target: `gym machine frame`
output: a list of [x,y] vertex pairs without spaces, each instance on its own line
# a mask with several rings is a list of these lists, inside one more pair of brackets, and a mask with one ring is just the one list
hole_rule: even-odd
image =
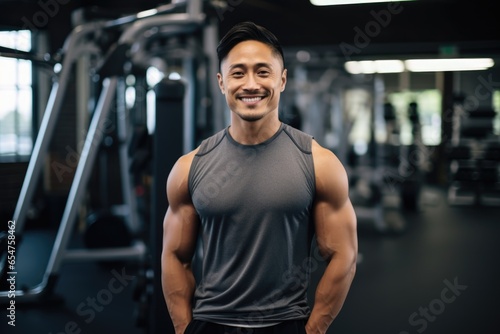
[[[67,85],[70,78],[71,69],[79,57],[83,54],[99,52],[99,47],[88,38],[97,31],[108,29],[124,28],[118,42],[118,47],[111,51],[111,57],[115,50],[131,52],[131,61],[134,61],[133,53],[141,51],[137,42],[145,32],[153,28],[171,35],[189,32],[201,26],[205,20],[205,16],[202,12],[202,0],[181,1],[129,16],[110,21],[101,21],[86,23],[74,28],[63,45],[63,61],[58,80],[54,81],[47,105],[34,146],[13,218],[16,222],[16,232],[22,232],[28,210],[35,192],[36,184],[41,172],[50,141],[54,132],[55,124],[61,109]],[[99,132],[111,111],[119,79],[119,74],[113,73],[103,79],[103,87],[93,114],[62,217],[49,260],[41,283],[29,289],[15,291],[16,301],[33,302],[48,295],[55,285],[58,272],[64,260],[143,259],[146,253],[146,247],[141,240],[129,247],[102,249],[66,249],[77,217],[77,212],[83,200],[102,136]],[[124,199],[130,210],[135,208],[133,195],[128,191]],[[120,151],[120,160],[122,171],[126,171],[123,159],[129,159]],[[0,291],[0,302],[8,298],[8,291]],[[177,12],[184,8],[186,13]]]

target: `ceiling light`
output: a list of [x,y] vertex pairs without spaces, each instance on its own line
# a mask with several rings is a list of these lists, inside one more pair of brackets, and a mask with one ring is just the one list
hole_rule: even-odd
[[486,70],[494,65],[493,59],[489,58],[457,58],[453,59],[413,59],[405,61],[405,66],[408,71],[415,72],[430,72],[453,71]]
[[375,60],[353,61],[349,61],[345,63],[345,69],[352,74],[395,73],[400,73],[405,71],[414,72],[434,72],[457,71],[485,70],[495,65],[493,59],[489,58],[462,58],[446,59],[439,58],[435,59],[412,59],[404,61],[400,60]]
[[345,63],[345,67],[348,72],[352,74],[370,74],[375,73],[374,62],[372,61],[350,61]]
[[399,73],[404,71],[404,65],[403,61],[399,60],[376,60],[374,61],[368,60],[366,61],[350,61],[345,63],[345,67],[348,72],[352,74],[362,74],[385,73]]
[[404,65],[403,61],[399,60],[376,60],[375,62],[375,66],[378,74],[379,73],[399,73],[403,71],[404,71]]
[[372,3],[391,2],[412,1],[414,0],[401,0],[397,1],[393,0],[310,0],[311,4],[312,4],[316,6],[322,6],[343,5],[350,5],[355,4]]

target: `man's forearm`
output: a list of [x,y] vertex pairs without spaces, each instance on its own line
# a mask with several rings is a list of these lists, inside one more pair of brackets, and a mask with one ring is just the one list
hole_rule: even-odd
[[195,280],[191,269],[188,265],[184,265],[179,261],[173,258],[164,260],[162,271],[162,283],[164,296],[171,319],[175,329],[176,334],[182,334],[192,318],[192,304],[191,302],[195,286]]
[[334,257],[329,263],[321,279],[318,284],[315,295],[315,299],[312,311],[306,326],[307,334],[324,334],[327,330],[340,311],[343,305],[355,274],[356,266],[356,259],[347,259]]

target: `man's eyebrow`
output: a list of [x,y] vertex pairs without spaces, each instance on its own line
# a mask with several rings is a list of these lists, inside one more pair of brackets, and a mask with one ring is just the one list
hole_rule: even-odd
[[[231,70],[237,68],[247,68],[248,66],[248,65],[241,63],[237,63],[229,66],[229,70]],[[272,68],[272,65],[268,63],[264,62],[260,62],[262,63],[257,63],[252,65],[252,67],[263,67]]]
[[237,64],[233,64],[229,66],[229,70],[231,70],[237,68],[242,68],[247,67],[244,64],[240,63],[235,63]]

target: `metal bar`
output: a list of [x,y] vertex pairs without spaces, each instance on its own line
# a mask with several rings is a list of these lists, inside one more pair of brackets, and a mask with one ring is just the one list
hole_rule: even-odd
[[124,32],[120,38],[119,44],[133,44],[140,35],[145,31],[153,27],[180,26],[179,31],[172,31],[172,34],[183,31],[181,27],[186,26],[193,24],[201,24],[205,18],[205,14],[201,14],[195,17],[190,16],[189,14],[183,13],[178,14],[168,14],[149,17],[135,22],[128,28]]
[[65,208],[46,271],[45,276],[47,278],[53,273],[58,271],[62,263],[64,250],[65,250],[70,236],[73,231],[73,226],[75,222],[79,208],[83,201],[83,196],[87,189],[88,182],[96,156],[98,152],[100,143],[104,134],[106,121],[114,100],[118,79],[115,77],[103,79],[103,90],[93,115],[86,138],[76,170]]
[[193,149],[194,149],[194,118],[196,107],[195,95],[197,87],[196,86],[196,75],[194,67],[194,61],[193,57],[188,57],[183,60],[183,69],[185,76],[185,82],[184,107],[183,120],[184,124],[183,135],[183,149],[184,155]]
[[13,218],[16,222],[16,233],[20,234],[22,233],[27,213],[35,192],[38,180],[45,161],[44,159],[47,153],[48,149],[61,108],[73,65],[75,61],[80,55],[80,50],[77,46],[81,43],[81,39],[88,33],[94,31],[99,27],[100,23],[94,23],[74,30],[65,42],[65,56],[63,60],[62,67],[58,81],[53,83],[52,90],[42,120],[40,127],[33,149],[18,200],[14,213]]
[[35,54],[31,52],[23,51],[11,48],[0,46],[0,57],[4,57],[18,59],[28,60],[32,62],[36,65],[40,65],[52,68],[57,62],[51,58],[47,58],[43,55]]
[[202,0],[191,0],[187,2],[187,13],[192,17],[198,17],[203,11],[203,7]]
[[[219,68],[216,49],[218,42],[218,36],[219,34],[217,22],[212,18],[210,22],[207,26],[205,26],[203,38],[203,48],[208,58],[207,70],[208,69],[207,74],[209,78],[216,78]],[[209,96],[211,96],[212,112],[212,119],[210,120],[213,132],[223,129],[226,125],[225,117],[226,111],[224,95],[220,94],[220,89],[216,81],[217,80],[210,80],[210,84],[208,88],[209,92]]]
[[154,9],[147,10],[140,12],[136,14],[130,15],[113,20],[106,22],[106,28],[112,28],[121,26],[136,22],[141,19],[147,18],[152,16],[165,14],[172,13],[181,8],[185,7],[188,1],[184,0],[182,1],[178,1],[172,4],[168,4],[162,5]]
[[127,214],[124,216],[133,235],[139,231],[139,221],[137,213],[137,204],[135,195],[133,191],[134,187],[133,179],[129,172],[130,164],[131,166],[128,150],[128,138],[129,140],[127,118],[128,118],[125,97],[126,86],[124,79],[120,79],[118,87],[117,98],[117,133],[119,141],[119,154],[121,181],[122,190],[124,203],[127,209]]
[[113,248],[91,249],[79,249],[71,250],[67,250],[64,257],[65,261],[81,261],[92,260],[96,261],[109,260],[120,260],[124,259],[129,260],[133,259],[142,260],[146,253],[146,248],[145,244],[141,240],[135,244],[131,246],[127,247]]

